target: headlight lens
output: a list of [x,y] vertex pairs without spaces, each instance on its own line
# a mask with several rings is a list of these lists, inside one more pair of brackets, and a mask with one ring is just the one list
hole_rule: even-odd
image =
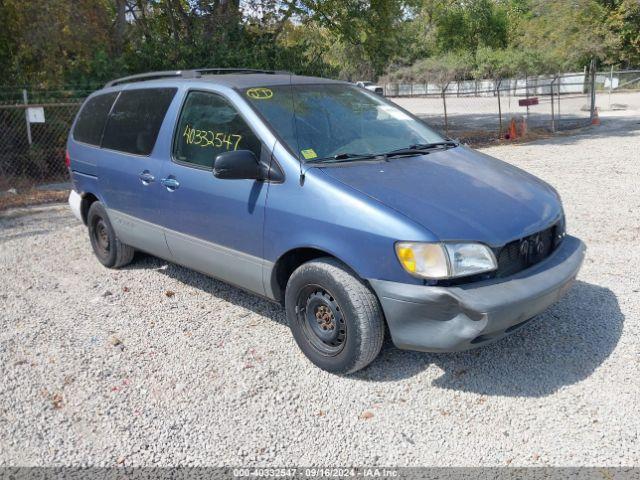
[[396,253],[400,262],[406,271],[413,275],[425,278],[432,278],[436,279],[443,278],[447,278],[449,274],[448,260],[444,250],[440,244],[405,242],[400,242],[396,244]]
[[497,269],[497,261],[491,249],[485,245],[474,243],[446,243],[444,245],[450,259],[451,271],[451,277],[458,277],[471,275],[479,273],[491,271]]
[[442,279],[467,276],[490,271],[497,269],[497,261],[491,249],[485,245],[477,243],[433,243],[411,242],[398,242],[395,247],[397,256],[404,269],[409,273],[415,276],[428,279]]

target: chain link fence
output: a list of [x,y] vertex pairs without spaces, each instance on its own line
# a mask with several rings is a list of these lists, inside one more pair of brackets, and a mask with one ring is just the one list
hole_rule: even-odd
[[25,89],[13,87],[0,87],[0,206],[21,204],[12,200],[16,195],[28,193],[29,198],[48,199],[41,195],[33,195],[33,191],[43,192],[65,187],[69,179],[65,161],[66,141],[70,127],[84,99],[94,88],[82,88],[72,87],[56,90]]
[[[81,103],[61,103],[59,104],[32,104],[28,106],[0,106],[0,129],[3,133],[0,137],[0,190],[21,189],[33,186],[66,181],[68,176],[64,160],[66,140],[70,127]],[[40,109],[44,117],[44,122],[31,122],[27,121],[28,110]]]
[[[514,136],[520,136],[537,131],[552,132],[582,127],[591,123],[596,111],[596,90],[599,94],[598,101],[604,104],[607,93],[611,104],[611,92],[640,88],[640,70],[595,72],[593,68],[581,72],[550,76],[540,76],[521,79],[475,80],[450,83],[443,88],[429,83],[385,84],[385,94],[447,135],[473,143],[483,143]],[[68,174],[64,160],[66,141],[71,124],[85,97],[101,85],[92,85],[81,88],[70,86],[56,90],[41,90],[10,87],[0,87],[0,198],[26,190],[54,188],[58,184],[68,182]]]
[[485,142],[498,139],[523,137],[535,132],[553,132],[578,128],[591,124],[595,114],[596,71],[592,69],[588,71],[550,76],[538,76],[519,79],[473,80],[452,82],[442,85],[428,83],[384,84],[385,94],[402,106],[422,118],[435,128],[449,136],[472,142]]

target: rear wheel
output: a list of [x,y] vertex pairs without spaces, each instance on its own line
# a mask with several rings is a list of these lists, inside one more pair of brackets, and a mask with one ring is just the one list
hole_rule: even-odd
[[287,284],[285,295],[285,306],[289,324],[295,339],[302,351],[316,366],[334,373],[351,373],[363,368],[373,361],[380,351],[384,337],[384,319],[378,300],[372,291],[343,264],[333,258],[323,258],[305,263],[293,272]]
[[90,240],[94,253],[100,262],[105,266],[111,268],[118,268],[126,265],[132,261],[135,251],[132,247],[124,244],[118,239],[114,230],[109,220],[105,209],[100,202],[96,201],[90,206],[87,216],[87,221]]

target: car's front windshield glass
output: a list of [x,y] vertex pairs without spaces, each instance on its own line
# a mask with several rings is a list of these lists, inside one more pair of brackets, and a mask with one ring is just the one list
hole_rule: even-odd
[[422,123],[373,93],[351,85],[326,83],[322,84],[282,85],[244,89],[244,95],[288,146],[302,161],[333,157],[337,155],[347,156],[379,154],[416,145],[443,142],[443,138]]

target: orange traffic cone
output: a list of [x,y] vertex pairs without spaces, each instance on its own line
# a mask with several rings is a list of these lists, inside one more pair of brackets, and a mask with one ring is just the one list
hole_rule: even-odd
[[506,137],[510,140],[515,140],[517,137],[517,131],[515,118],[512,118],[509,124],[508,132]]
[[601,125],[601,124],[598,113],[598,107],[595,107],[594,112],[594,114],[591,121],[591,125],[595,125],[597,126]]

